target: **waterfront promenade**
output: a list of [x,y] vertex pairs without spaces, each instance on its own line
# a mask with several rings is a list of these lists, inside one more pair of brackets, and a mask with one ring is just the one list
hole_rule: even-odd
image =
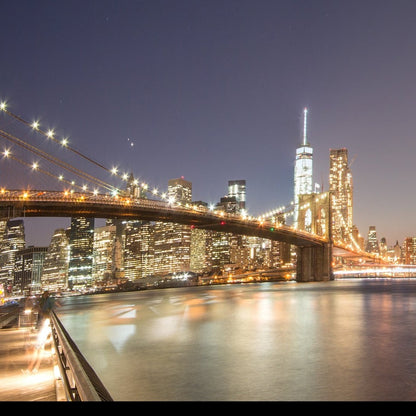
[[0,401],[54,401],[63,401],[64,396],[60,388],[60,381],[55,374],[54,368],[56,360],[55,352],[51,343],[46,346],[41,358],[39,368],[37,372],[33,374],[25,374],[32,359],[37,341],[38,331],[30,327],[14,327],[10,328],[0,329]]

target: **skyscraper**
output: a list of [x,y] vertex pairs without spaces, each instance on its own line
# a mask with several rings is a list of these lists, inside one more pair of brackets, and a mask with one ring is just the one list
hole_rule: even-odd
[[133,281],[153,274],[154,270],[154,233],[155,227],[153,222],[145,221],[126,221],[124,231],[125,238],[124,251],[124,277],[129,280]]
[[69,237],[68,239],[69,230],[60,228],[55,230],[45,256],[45,259],[43,264],[42,281],[42,288],[53,292],[68,289],[68,273],[69,251]]
[[366,251],[370,253],[379,253],[379,243],[377,237],[376,231],[376,227],[374,226],[370,226],[369,228],[367,240]]
[[113,277],[112,272],[112,266],[114,246],[116,240],[115,236],[116,232],[116,225],[106,225],[94,228],[93,249],[93,278],[94,282],[101,282],[109,280]]
[[[164,275],[171,273],[189,271],[190,269],[190,248],[191,230],[189,226],[175,223],[156,222],[154,230],[154,270],[155,274]],[[192,183],[182,177],[177,179],[172,179],[168,181],[168,197],[170,201],[184,205],[192,203]]]
[[69,241],[70,245],[70,256],[68,274],[68,285],[70,289],[80,287],[84,288],[92,285],[93,281],[92,275],[93,259],[93,247],[94,225],[94,218],[78,217],[72,217],[71,220],[70,237]]
[[231,180],[229,181],[228,182],[228,197],[235,197],[238,207],[238,211],[241,212],[245,210],[246,208],[246,181],[244,180]]
[[296,229],[298,225],[299,199],[299,195],[307,194],[311,194],[313,190],[313,149],[309,144],[307,138],[307,107],[304,111],[303,136],[302,143],[296,150],[296,156],[294,174],[294,225]]
[[25,248],[25,233],[23,220],[8,220],[0,244],[0,281],[4,286],[7,293],[11,294],[13,282],[14,274],[15,257],[17,251]]
[[28,295],[38,293],[40,293],[42,288],[41,283],[41,279],[45,255],[47,251],[47,247],[36,247],[32,246],[16,252],[15,260],[14,273],[13,294],[18,295]]
[[173,200],[182,204],[190,203],[192,200],[192,183],[188,181],[182,177],[175,179],[170,179],[168,182],[168,196],[169,200]]
[[329,189],[331,196],[332,230],[332,236],[334,240],[339,240],[345,242],[351,242],[352,238],[353,222],[352,218],[353,202],[353,190],[352,175],[349,167],[348,156],[348,151],[345,147],[340,149],[330,149],[330,164]]

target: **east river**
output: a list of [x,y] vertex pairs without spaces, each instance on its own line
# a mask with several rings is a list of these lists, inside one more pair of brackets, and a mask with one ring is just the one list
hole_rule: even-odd
[[165,289],[71,297],[64,298],[57,314],[82,353],[116,401],[361,401],[416,401],[416,279],[398,279],[345,279],[328,282],[298,283],[294,282],[262,283]]

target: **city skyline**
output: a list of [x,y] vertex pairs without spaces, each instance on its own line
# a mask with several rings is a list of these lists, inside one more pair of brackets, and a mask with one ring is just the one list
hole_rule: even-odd
[[[42,126],[69,136],[72,145],[109,167],[115,164],[158,187],[167,186],[168,179],[183,177],[193,183],[193,199],[215,204],[226,194],[228,180],[246,180],[246,209],[255,216],[293,201],[293,174],[296,149],[302,141],[303,108],[308,107],[308,138],[314,150],[314,181],[328,190],[330,149],[347,148],[350,156],[354,190],[353,222],[365,237],[371,225],[376,227],[378,238],[386,237],[389,246],[416,234],[416,222],[411,211],[413,197],[406,182],[411,177],[415,148],[413,122],[413,75],[416,64],[411,39],[416,35],[412,20],[416,5],[409,1],[390,2],[268,1],[182,1],[174,3],[159,1],[128,2],[92,1],[61,4],[45,0],[40,2],[18,1],[0,6],[4,16],[19,16],[19,22],[8,18],[0,30],[4,43],[0,46],[5,59],[0,70],[0,99],[7,101],[12,112],[29,119],[39,118]],[[33,226],[25,219],[29,245],[47,245],[62,219],[36,219]],[[28,174],[23,169],[14,177],[8,164],[0,162],[0,184],[7,186],[11,179],[27,180]],[[49,230],[39,237],[47,221]]]

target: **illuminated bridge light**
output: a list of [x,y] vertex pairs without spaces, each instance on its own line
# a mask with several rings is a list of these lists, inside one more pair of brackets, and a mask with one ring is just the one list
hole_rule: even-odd
[[39,123],[38,121],[34,121],[31,126],[33,129],[37,130],[39,127]]
[[0,103],[0,110],[6,110],[6,105],[7,107],[6,101],[5,103],[4,101]]
[[54,134],[55,134],[53,130],[48,130],[48,132],[46,134],[48,138],[53,138]]

